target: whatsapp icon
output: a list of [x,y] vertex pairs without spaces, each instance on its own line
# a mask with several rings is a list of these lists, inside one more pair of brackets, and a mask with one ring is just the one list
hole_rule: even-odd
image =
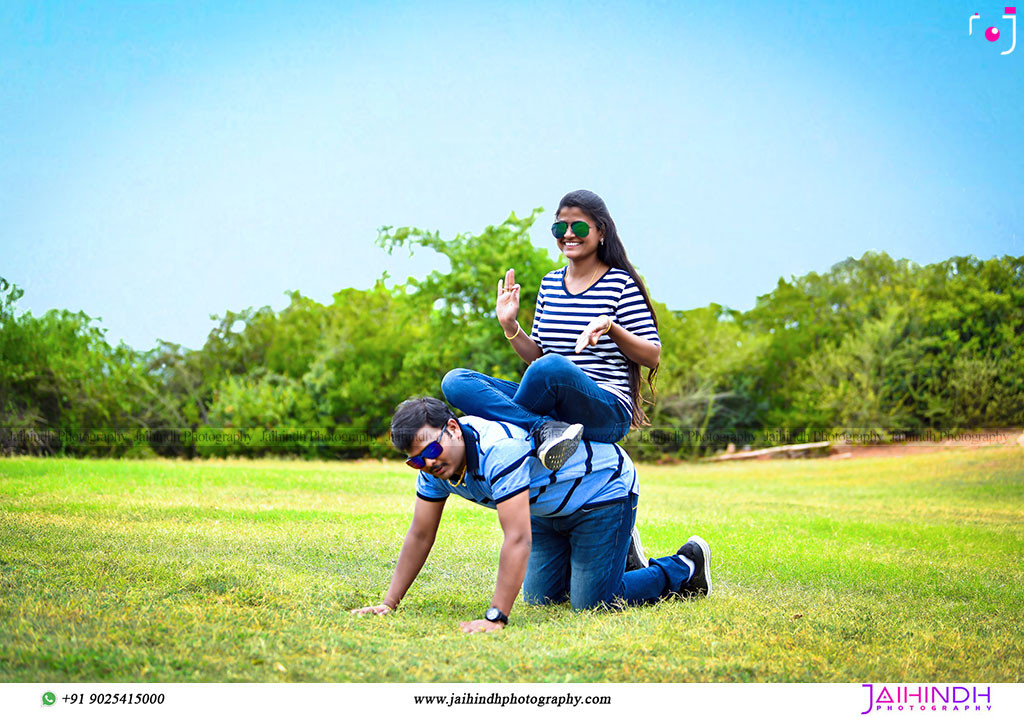
[[52,705],[55,703],[56,699],[55,695],[51,692],[45,692],[42,697],[42,701],[44,705]]

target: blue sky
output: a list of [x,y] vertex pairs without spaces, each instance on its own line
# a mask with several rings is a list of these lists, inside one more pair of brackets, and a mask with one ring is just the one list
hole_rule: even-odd
[[[268,304],[281,309],[291,289],[325,302],[340,288],[370,286],[384,270],[398,278],[442,265],[431,256],[390,257],[372,244],[380,225],[415,225],[453,236],[544,206],[550,214],[564,192],[586,187],[604,196],[632,258],[657,299],[678,310],[716,302],[746,310],[781,278],[819,270],[872,249],[925,264],[957,255],[1024,255],[1024,36],[1013,54],[1002,4],[973,2],[490,3],[140,2],[2,3],[0,9],[0,275],[26,289],[21,309],[65,308],[101,317],[109,340],[148,350],[160,338],[199,348],[213,325],[210,314]],[[534,243],[553,248],[546,214],[533,233]],[[1003,29],[1000,42],[983,39],[990,24]],[[969,38],[968,16],[982,14]]]

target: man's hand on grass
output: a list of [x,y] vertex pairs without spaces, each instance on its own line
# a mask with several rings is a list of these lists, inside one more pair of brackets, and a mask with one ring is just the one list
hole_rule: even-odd
[[504,629],[504,623],[498,622],[494,622],[484,619],[479,619],[471,621],[459,623],[463,633],[474,633],[498,631]]
[[358,615],[365,615],[370,614],[381,615],[385,615],[393,611],[388,605],[382,603],[382,604],[350,610],[351,614]]

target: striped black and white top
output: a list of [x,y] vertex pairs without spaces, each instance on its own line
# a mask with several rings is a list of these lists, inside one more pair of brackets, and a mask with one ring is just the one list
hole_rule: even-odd
[[638,287],[627,271],[611,268],[588,288],[579,294],[571,294],[565,287],[566,266],[547,274],[541,282],[531,336],[544,353],[557,353],[569,358],[601,387],[619,398],[631,413],[632,409],[629,387],[627,359],[613,340],[607,335],[602,336],[596,346],[586,346],[579,355],[574,352],[577,338],[592,319],[603,314],[611,316],[614,322],[638,336],[660,345],[660,340],[651,314]]

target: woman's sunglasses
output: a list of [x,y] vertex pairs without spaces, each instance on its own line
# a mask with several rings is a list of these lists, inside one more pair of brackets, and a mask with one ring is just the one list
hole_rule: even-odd
[[418,454],[407,459],[406,464],[415,469],[422,470],[426,465],[425,461],[438,458],[443,453],[443,447],[439,442],[442,435],[448,432],[445,427],[435,440],[429,444]]
[[554,237],[560,239],[564,237],[568,228],[571,228],[574,235],[579,238],[585,238],[590,233],[590,227],[585,221],[575,221],[570,224],[564,221],[558,221],[552,225],[551,230]]

